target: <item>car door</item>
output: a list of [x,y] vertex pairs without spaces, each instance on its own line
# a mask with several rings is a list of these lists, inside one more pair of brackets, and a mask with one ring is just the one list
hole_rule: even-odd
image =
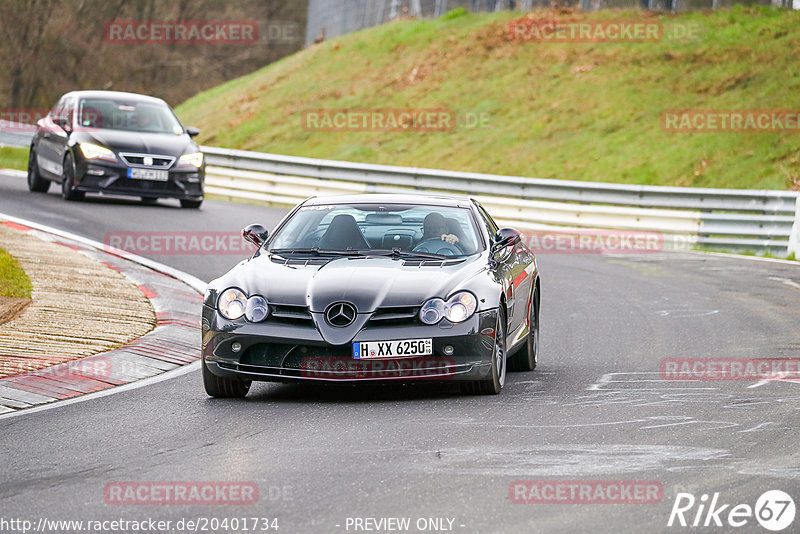
[[41,122],[41,129],[39,141],[36,147],[37,164],[40,170],[49,177],[58,179],[62,176],[63,147],[66,147],[68,136],[62,125],[64,117],[64,109],[67,102],[67,97],[62,97],[45,118]]
[[[509,309],[508,326],[509,339],[514,340],[520,332],[521,328],[526,324],[533,277],[529,268],[530,261],[528,251],[523,242],[519,242],[497,251],[497,258],[504,285],[504,290]],[[476,202],[477,207],[487,225],[487,229],[491,228],[494,235],[499,230],[498,226],[485,209]]]
[[73,130],[74,124],[75,98],[67,96],[64,100],[58,119],[56,122],[57,127],[53,136],[51,139],[55,162],[60,170],[59,176],[63,176],[63,171],[62,167],[65,154],[68,149],[69,137]]
[[[516,295],[513,287],[511,273],[513,262],[512,256],[507,247],[497,252],[496,257],[498,262],[497,271],[506,298],[508,333],[509,334],[515,330],[518,324],[515,312]],[[490,239],[490,247],[492,246],[494,237],[499,229],[497,225],[485,210],[479,203],[475,202],[476,207],[482,224],[485,226]]]

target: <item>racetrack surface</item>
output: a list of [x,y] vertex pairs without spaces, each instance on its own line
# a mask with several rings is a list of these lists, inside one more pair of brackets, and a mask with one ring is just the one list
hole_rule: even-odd
[[[660,360],[675,357],[799,358],[800,266],[694,253],[619,255],[540,254],[538,261],[542,277],[542,344],[539,368],[532,373],[511,374],[502,395],[493,397],[463,396],[453,386],[321,387],[256,384],[245,401],[210,399],[204,394],[199,372],[106,397],[0,421],[0,508],[5,519],[156,519],[256,517],[278,518],[281,532],[346,532],[347,518],[409,517],[413,528],[418,518],[451,518],[454,532],[666,532],[687,530],[666,526],[677,492],[720,494],[719,503],[753,505],[763,492],[777,488],[800,500],[797,422],[800,418],[800,383],[787,381],[676,382],[659,379]],[[254,221],[272,228],[286,210],[209,201],[199,211],[178,209],[176,201],[149,208],[133,201],[94,198],[78,203],[63,202],[54,191],[46,195],[27,193],[24,179],[0,175],[0,211],[102,241],[107,232],[196,231],[235,231]],[[117,505],[104,502],[106,484],[127,481],[237,481],[257,483],[261,495],[258,504],[234,506]],[[653,480],[663,484],[663,501],[653,504],[512,504],[508,485],[515,480]],[[208,281],[242,259],[234,255],[155,256],[151,258]],[[752,517],[738,532],[763,532]],[[729,532],[731,527],[711,527],[700,531]],[[685,516],[694,521],[696,507]]]

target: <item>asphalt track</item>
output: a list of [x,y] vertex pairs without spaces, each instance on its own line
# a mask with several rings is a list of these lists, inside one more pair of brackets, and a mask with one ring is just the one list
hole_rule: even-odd
[[[631,255],[553,254],[538,256],[542,279],[542,345],[539,368],[532,373],[511,375],[500,397],[463,397],[451,385],[348,388],[258,384],[244,401],[212,400],[204,394],[198,372],[113,395],[0,421],[0,519],[52,520],[157,519],[175,521],[205,518],[278,518],[279,532],[356,532],[354,518],[411,518],[409,531],[416,532],[418,518],[450,518],[453,532],[678,532],[690,529],[666,525],[678,492],[718,495],[719,504],[754,504],[766,490],[783,490],[800,502],[800,468],[797,424],[800,419],[800,383],[789,381],[674,382],[659,379],[659,363],[667,357],[799,358],[800,266],[694,253],[663,253]],[[54,189],[47,195],[27,193],[24,179],[0,175],[0,211],[102,241],[108,232],[235,232],[252,221],[272,227],[286,210],[210,201],[197,211],[179,209],[174,201],[151,207],[131,201],[94,198],[78,203],[63,202]],[[251,506],[109,505],[103,497],[106,484],[129,481],[240,481],[258,484],[260,500]],[[662,502],[647,504],[515,504],[509,500],[509,484],[519,480],[581,480],[656,481],[663,486]],[[241,255],[144,255],[207,281],[241,260]],[[702,527],[699,532],[765,532],[752,516],[743,527]],[[800,517],[784,532],[799,531]],[[685,514],[693,522],[697,505]]]

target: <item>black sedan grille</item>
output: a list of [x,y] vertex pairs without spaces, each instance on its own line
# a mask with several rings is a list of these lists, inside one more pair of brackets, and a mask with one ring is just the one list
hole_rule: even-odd
[[125,163],[129,166],[137,166],[151,168],[168,168],[172,166],[176,158],[171,156],[143,154],[125,153],[120,153],[120,156]]
[[[419,307],[407,307],[383,307],[376,310],[369,319],[370,323],[381,326],[387,326],[408,325],[417,323]],[[284,323],[311,322],[313,318],[307,307],[295,305],[278,305],[270,304],[270,315],[268,321],[275,321]]]
[[117,180],[108,186],[107,190],[111,191],[118,190],[129,190],[133,188],[137,190],[152,192],[179,193],[183,193],[186,192],[179,187],[173,182],[169,181],[165,182],[145,180],[136,180],[134,185],[133,181],[126,180]]

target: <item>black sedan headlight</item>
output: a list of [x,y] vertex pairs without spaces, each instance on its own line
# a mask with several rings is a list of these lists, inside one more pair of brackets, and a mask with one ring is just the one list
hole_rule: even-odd
[[473,315],[477,308],[477,301],[475,297],[471,292],[463,291],[455,294],[449,299],[445,301],[439,298],[430,299],[421,307],[419,317],[422,322],[430,325],[438,323],[442,318],[446,318],[453,323],[460,323],[466,320]]
[[243,316],[250,322],[256,323],[265,320],[269,314],[269,307],[265,298],[259,295],[255,295],[248,298],[242,291],[237,288],[229,288],[222,292],[219,297],[217,307],[220,314],[225,318],[232,321],[238,320]]
[[218,310],[222,316],[229,320],[236,320],[240,318],[244,315],[247,303],[247,299],[243,292],[235,288],[229,288],[220,295],[218,302]]
[[262,297],[258,295],[249,297],[245,309],[245,316],[247,320],[254,323],[260,322],[266,319],[269,313],[269,309],[267,301]]
[[195,153],[184,154],[179,158],[178,167],[191,167],[198,168],[202,167],[203,163],[204,157],[202,152],[193,152]]

